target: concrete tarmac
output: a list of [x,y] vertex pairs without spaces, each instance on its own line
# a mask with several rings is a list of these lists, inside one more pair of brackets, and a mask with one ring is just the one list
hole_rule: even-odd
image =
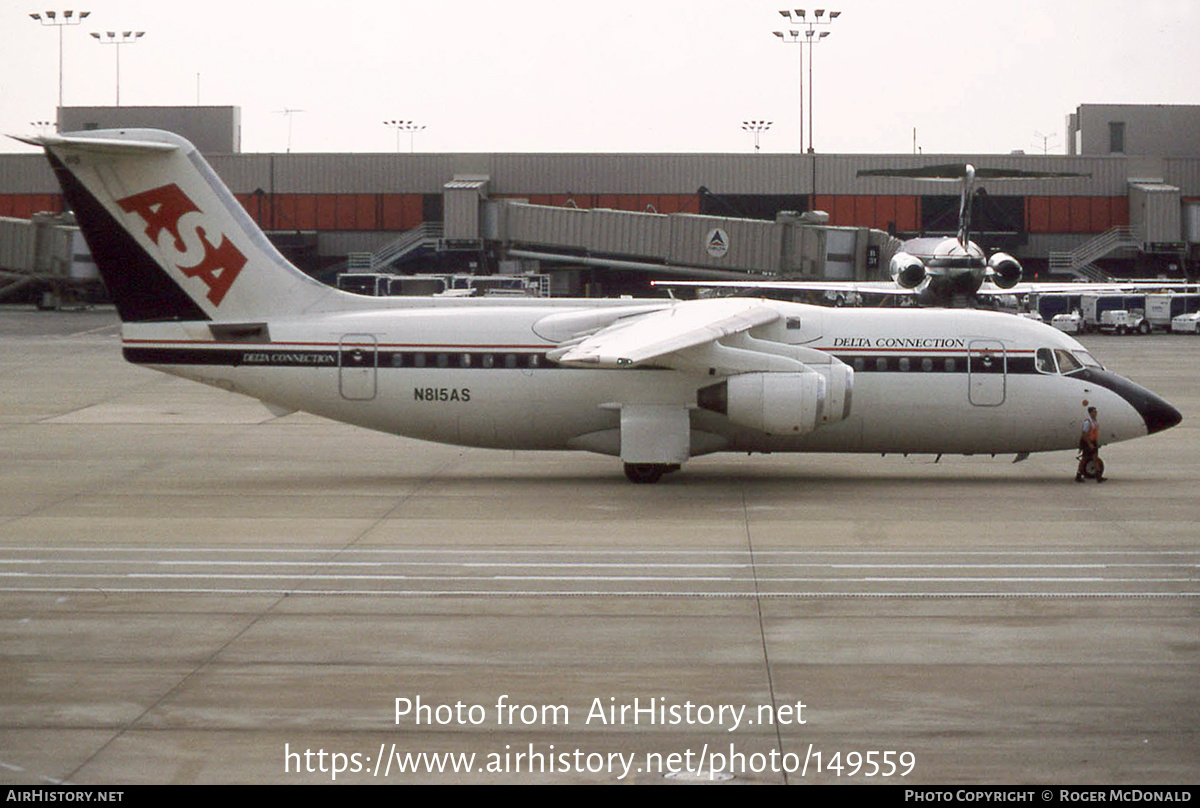
[[113,312],[45,313],[6,307],[0,320],[0,784],[663,782],[943,784],[1194,784],[1200,781],[1200,507],[1195,496],[1200,478],[1200,339],[1178,336],[1084,338],[1101,362],[1163,395],[1185,414],[1182,425],[1157,436],[1104,448],[1110,483],[1076,485],[1073,453],[1012,457],[718,456],[698,458],[654,487],[629,485],[615,459],[584,454],[504,452],[441,446],[376,434],[301,414],[276,419],[260,403],[123,363]]

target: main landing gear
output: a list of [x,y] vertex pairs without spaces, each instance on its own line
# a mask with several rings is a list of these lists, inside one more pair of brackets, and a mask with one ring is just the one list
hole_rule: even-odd
[[629,481],[638,484],[650,484],[658,482],[663,475],[680,469],[680,464],[634,463],[624,463],[625,475]]

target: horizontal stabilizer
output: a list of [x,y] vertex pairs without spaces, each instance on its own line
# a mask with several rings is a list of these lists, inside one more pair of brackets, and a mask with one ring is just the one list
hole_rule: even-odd
[[58,135],[24,136],[10,135],[13,139],[32,145],[44,148],[59,147],[70,147],[79,151],[95,154],[135,154],[164,153],[178,150],[180,145],[170,142],[163,142],[63,136]]
[[969,164],[959,163],[912,168],[884,169],[864,169],[857,172],[858,177],[888,177],[918,179],[937,181],[952,181],[966,179],[973,172],[974,179],[1043,179],[1081,177],[1088,177],[1090,173],[1067,172],[1031,171],[1007,168],[987,168],[973,167]]

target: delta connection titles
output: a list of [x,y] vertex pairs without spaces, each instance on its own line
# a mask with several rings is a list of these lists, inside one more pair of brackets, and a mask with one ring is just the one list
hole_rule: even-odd
[[909,348],[932,349],[960,349],[966,347],[966,340],[962,338],[924,337],[835,337],[832,348]]

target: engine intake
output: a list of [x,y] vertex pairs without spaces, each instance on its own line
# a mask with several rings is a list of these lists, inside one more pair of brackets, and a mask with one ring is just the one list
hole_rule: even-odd
[[740,374],[698,391],[698,403],[701,408],[725,415],[735,423],[775,435],[797,435],[809,433],[823,425],[843,420],[850,414],[853,383],[853,369],[841,362],[815,369],[809,369],[799,372],[753,372]]
[[926,269],[921,259],[911,254],[903,252],[898,252],[892,258],[890,264],[890,271],[893,281],[903,288],[908,289],[913,289],[919,286],[926,278]]
[[988,262],[992,282],[998,287],[1004,289],[1010,289],[1020,282],[1023,272],[1021,264],[1013,256],[999,252],[992,255]]

